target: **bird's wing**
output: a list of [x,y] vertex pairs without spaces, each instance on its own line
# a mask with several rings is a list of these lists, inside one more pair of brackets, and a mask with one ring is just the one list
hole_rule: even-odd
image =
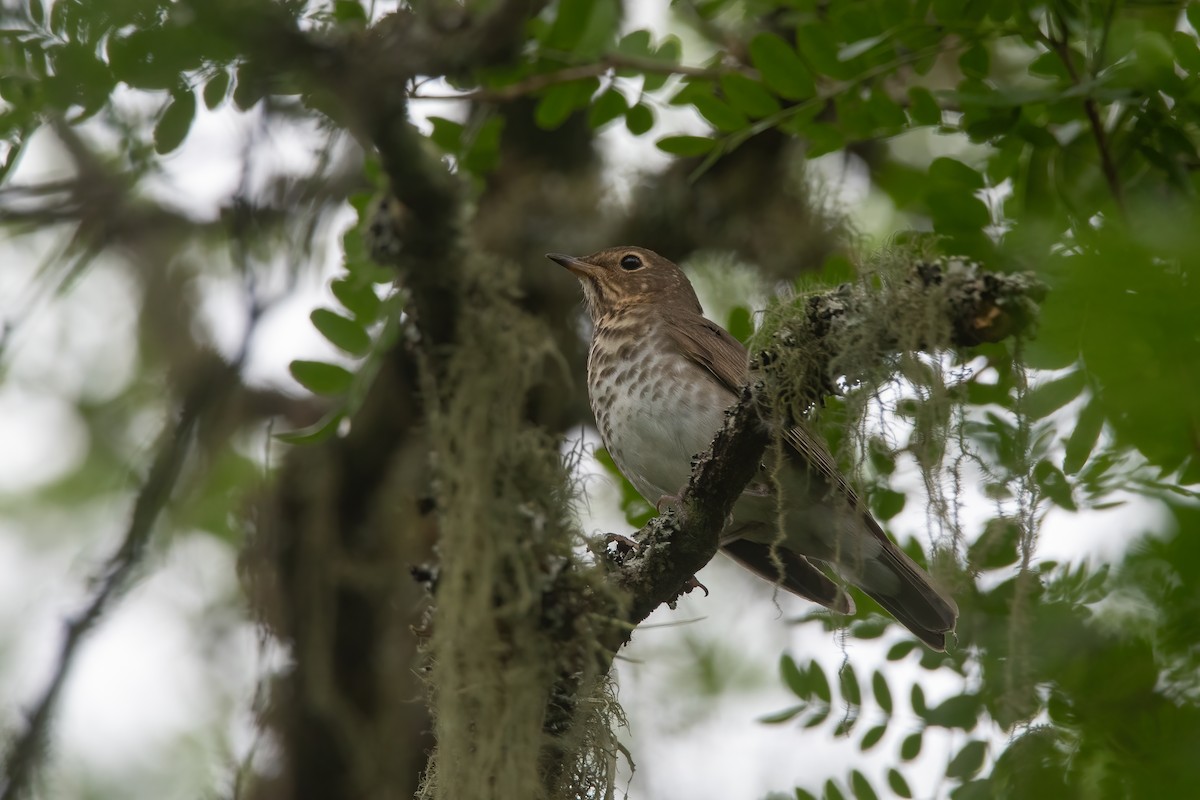
[[[689,359],[709,372],[734,394],[738,394],[748,377],[748,363],[746,349],[738,340],[716,323],[697,315],[684,318],[669,317],[665,320],[667,333],[674,345]],[[855,490],[841,473],[833,456],[823,442],[801,427],[794,427],[786,432],[784,436],[806,468],[822,479],[853,508],[862,508]],[[887,538],[880,530],[878,535]]]
[[670,340],[686,357],[709,372],[735,396],[739,393],[748,376],[747,352],[744,346],[725,329],[700,315],[672,316],[664,318],[665,329]]
[[[792,461],[810,476],[810,492],[833,503],[843,503],[863,521],[861,528],[881,544],[875,559],[884,578],[874,582],[865,574],[857,581],[862,589],[935,650],[945,649],[945,632],[953,629],[958,607],[934,588],[927,574],[893,543],[857,495],[822,438],[797,425],[784,433]],[[689,359],[709,372],[736,397],[749,374],[746,348],[719,325],[701,317],[666,317],[666,330],[673,344]],[[723,545],[728,552],[753,571],[791,591],[831,607],[847,607],[829,580],[800,553],[789,553],[781,563],[754,545],[738,545],[736,540]]]

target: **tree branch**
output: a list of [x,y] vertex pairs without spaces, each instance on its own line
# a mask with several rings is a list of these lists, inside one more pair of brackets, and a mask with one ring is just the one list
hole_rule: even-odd
[[[1090,95],[1084,97],[1083,104],[1086,116],[1098,149],[1103,173],[1113,199],[1119,213],[1124,216],[1126,211],[1120,179],[1106,131],[1100,118],[1096,101]],[[1068,33],[1066,23],[1062,16],[1058,14],[1058,21],[1062,37],[1058,38],[1041,33],[1040,38],[1056,53],[1063,64],[1073,84],[1078,88],[1081,84],[1081,80],[1072,58],[1072,52],[1068,44]]]
[[57,661],[49,685],[28,714],[26,728],[10,743],[5,759],[1,799],[17,800],[28,795],[30,784],[46,746],[51,722],[63,687],[83,643],[105,611],[129,585],[134,572],[140,563],[159,516],[169,500],[185,460],[193,444],[195,431],[202,418],[212,410],[236,383],[237,368],[214,359],[208,374],[196,377],[190,392],[183,400],[178,420],[165,439],[135,500],[129,524],[122,542],[96,579],[100,586],[85,608],[68,621]]
[[[533,75],[516,83],[494,89],[483,89],[457,94],[427,95],[411,94],[410,100],[457,100],[487,102],[508,102],[558,84],[590,77],[599,77],[618,69],[634,69],[647,73],[692,76],[716,79],[730,70],[718,70],[682,65],[650,58],[613,53],[601,57],[592,63],[570,66],[556,71]],[[735,70],[756,76],[755,71]]]

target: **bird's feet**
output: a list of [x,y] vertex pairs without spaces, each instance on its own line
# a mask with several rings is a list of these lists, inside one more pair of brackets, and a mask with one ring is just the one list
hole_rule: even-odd
[[689,594],[697,588],[702,589],[707,597],[711,593],[695,576],[691,576],[685,583],[678,593],[666,603],[671,610],[676,610],[678,601],[684,594]]
[[[631,553],[636,554],[641,552],[642,548],[641,544],[632,538],[619,534],[609,533],[604,536],[606,545],[614,545],[615,556],[618,563],[623,563],[626,556]],[[709,596],[710,591],[693,575],[685,583],[677,595],[668,604],[673,608],[677,600],[684,595],[689,593],[698,588],[704,591],[705,597]]]
[[623,563],[624,559],[628,554],[640,552],[641,546],[637,541],[629,537],[623,535],[612,533],[605,534],[605,542],[606,546],[610,544],[615,545],[615,555],[618,563]]

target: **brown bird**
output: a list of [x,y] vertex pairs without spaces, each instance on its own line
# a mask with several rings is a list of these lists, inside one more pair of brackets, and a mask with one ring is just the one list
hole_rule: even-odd
[[[705,318],[690,281],[674,263],[646,249],[618,246],[581,258],[557,254],[547,255],[580,279],[594,330],[588,360],[588,386],[591,405],[603,442],[621,472],[649,502],[659,504],[679,494],[689,479],[693,456],[707,449],[749,373],[746,349],[725,329]],[[793,593],[841,613],[854,613],[854,602],[821,568],[827,567],[868,594],[931,648],[944,651],[946,634],[953,630],[958,611],[954,602],[935,589],[928,574],[892,542],[864,506],[823,443],[801,428],[794,428],[784,435],[789,446],[785,464],[773,481],[765,468],[735,505],[721,542],[724,551],[751,571]]]

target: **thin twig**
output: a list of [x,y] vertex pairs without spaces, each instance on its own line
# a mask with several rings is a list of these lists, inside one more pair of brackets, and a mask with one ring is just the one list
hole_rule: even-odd
[[156,457],[149,473],[136,498],[128,528],[121,544],[105,565],[96,581],[100,586],[84,609],[67,622],[64,638],[50,683],[27,717],[26,727],[9,745],[4,764],[1,800],[19,800],[27,795],[48,740],[50,725],[63,687],[87,634],[93,629],[105,611],[129,585],[132,574],[141,562],[156,522],[169,499],[193,442],[195,429],[200,419],[221,397],[236,371],[226,367],[226,380],[201,380],[183,404],[177,422]]
[[[1124,217],[1125,207],[1119,175],[1112,154],[1108,137],[1101,120],[1095,99],[1088,93],[1083,100],[1083,106],[1099,152],[1102,170],[1118,211]],[[1064,18],[1059,14],[1058,21],[1060,37],[1039,33],[1039,38],[1056,53],[1063,64],[1073,84],[1077,87],[1081,86],[1081,79],[1072,60],[1068,40],[1067,24]]]
[[[516,83],[495,89],[481,89],[460,94],[442,94],[436,95],[410,94],[412,100],[457,100],[491,102],[508,102],[531,94],[551,86],[591,77],[598,77],[619,69],[632,69],[647,73],[686,76],[716,79],[729,70],[719,70],[676,64],[651,58],[610,53],[593,63],[572,66],[553,72],[536,74]],[[736,70],[750,75],[747,70]]]

